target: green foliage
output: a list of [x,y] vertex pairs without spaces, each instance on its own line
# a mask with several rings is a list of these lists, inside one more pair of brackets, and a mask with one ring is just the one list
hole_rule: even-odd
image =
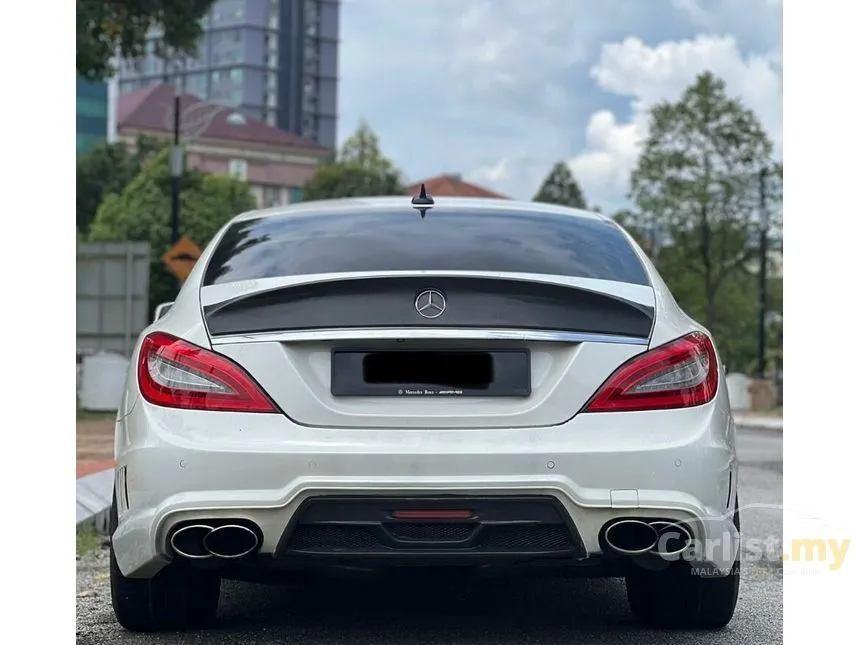
[[405,188],[401,173],[390,160],[382,154],[378,138],[365,122],[361,122],[356,132],[345,141],[335,160],[318,166],[313,177],[303,186],[303,198],[305,201],[349,197],[403,195]]
[[319,165],[314,175],[303,187],[303,201],[349,197],[398,195],[403,194],[405,188],[394,174],[375,175],[357,164],[336,162],[336,163]]
[[[95,241],[148,241],[152,250],[150,282],[150,310],[161,302],[173,299],[175,292],[175,280],[162,264],[161,257],[171,247],[169,150],[161,151],[146,164],[140,173],[121,193],[108,195],[100,207],[90,229],[90,240]],[[247,183],[229,176],[217,176],[194,169],[188,169],[181,179],[181,232],[203,248],[217,231],[234,215],[256,208],[256,203]]]
[[586,201],[580,186],[574,177],[568,165],[563,162],[558,162],[553,167],[531,201],[556,204],[578,209],[588,209]]
[[[773,231],[780,229],[779,213],[782,196],[781,168],[771,159],[773,146],[755,114],[726,94],[725,83],[708,72],[696,78],[677,103],[661,103],[651,110],[650,133],[631,179],[631,198],[636,210],[618,214],[616,218],[649,253],[681,306],[694,318],[701,321],[716,337],[726,362],[740,361],[756,343],[756,286],[747,266],[757,253],[756,239],[762,193]],[[669,243],[660,248],[652,243],[666,239]]]
[[112,76],[115,71],[109,62],[117,52],[121,58],[137,60],[145,55],[147,33],[153,28],[159,29],[163,34],[157,43],[156,54],[164,59],[196,54],[197,43],[202,33],[201,20],[213,4],[213,0],[77,0],[77,35],[76,54],[77,72],[90,80],[101,80]]
[[133,150],[123,142],[111,143],[102,143],[87,154],[77,159],[77,181],[76,190],[77,212],[76,219],[79,232],[86,235],[99,206],[107,195],[120,192],[137,176],[144,164],[149,159],[166,145],[163,141],[151,136],[141,135],[137,139]]
[[91,528],[85,528],[76,530],[76,555],[80,557],[97,550],[100,546],[102,541],[95,529]]

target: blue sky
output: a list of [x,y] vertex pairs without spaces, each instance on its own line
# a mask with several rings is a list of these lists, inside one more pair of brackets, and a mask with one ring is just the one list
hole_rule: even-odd
[[451,171],[515,198],[530,199],[553,162],[568,161],[591,202],[609,211],[623,205],[629,171],[636,159],[638,143],[647,132],[647,108],[662,99],[676,99],[697,73],[709,68],[727,81],[729,91],[757,112],[782,153],[782,0],[343,0],[339,138],[343,141],[364,117],[380,137],[383,149],[412,181]]

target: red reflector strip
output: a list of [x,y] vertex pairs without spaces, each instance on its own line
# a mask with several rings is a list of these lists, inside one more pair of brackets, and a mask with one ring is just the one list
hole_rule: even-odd
[[469,519],[474,516],[473,512],[469,510],[401,510],[392,512],[392,517],[396,519],[424,520],[429,519],[449,520],[454,519]]

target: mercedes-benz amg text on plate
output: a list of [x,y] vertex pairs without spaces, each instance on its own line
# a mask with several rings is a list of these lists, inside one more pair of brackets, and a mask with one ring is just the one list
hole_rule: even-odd
[[114,610],[121,625],[138,630],[206,624],[215,617],[221,579],[325,567],[535,565],[554,573],[625,577],[632,614],[643,623],[716,629],[733,616],[738,590],[736,463],[733,426],[723,373],[710,333],[681,312],[648,258],[622,228],[598,214],[539,204],[475,199],[428,199],[417,211],[406,197],[317,202],[242,214],[226,225],[208,245],[172,307],[144,331],[137,343],[116,428],[116,482],[112,521],[111,578]]

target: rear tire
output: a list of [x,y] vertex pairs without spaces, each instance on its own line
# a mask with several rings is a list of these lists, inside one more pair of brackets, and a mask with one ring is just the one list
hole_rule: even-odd
[[[145,632],[169,629],[203,628],[212,624],[216,617],[220,593],[220,577],[216,574],[198,571],[170,563],[150,579],[138,579],[125,577],[120,570],[111,543],[109,566],[112,604],[115,616],[120,625],[128,630]],[[117,525],[116,497],[114,493],[110,517],[110,532],[112,537]]]
[[[628,602],[635,621],[650,627],[705,629],[719,629],[731,622],[737,603],[740,579],[740,552],[739,550],[729,575],[717,578],[703,578],[695,575],[690,565],[684,562],[674,562],[666,569],[655,571],[636,568],[627,575],[626,582]],[[739,510],[736,501],[734,519],[735,527],[740,530]]]

